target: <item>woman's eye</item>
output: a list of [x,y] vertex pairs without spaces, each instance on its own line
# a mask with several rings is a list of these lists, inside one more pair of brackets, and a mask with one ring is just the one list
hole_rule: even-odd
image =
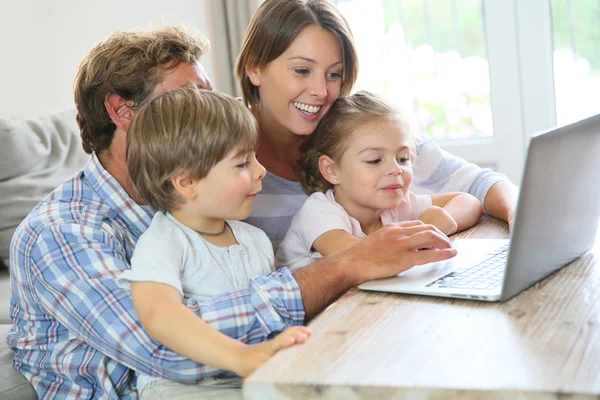
[[328,79],[333,80],[337,80],[341,78],[342,76],[340,72],[332,72],[328,74]]
[[300,75],[307,75],[310,71],[308,69],[304,68],[297,68],[293,70]]
[[372,160],[371,160],[365,161],[370,164],[375,165],[381,162],[381,159],[374,159]]

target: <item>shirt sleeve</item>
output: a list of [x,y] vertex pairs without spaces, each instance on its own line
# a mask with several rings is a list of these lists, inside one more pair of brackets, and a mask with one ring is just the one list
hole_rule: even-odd
[[275,271],[275,258],[273,249],[272,244],[270,240],[264,231],[259,230],[258,234],[260,245],[260,249],[266,254],[269,261],[269,267],[271,272]]
[[304,252],[309,252],[313,245],[314,241],[323,234],[332,230],[344,230],[352,235],[352,225],[349,217],[346,211],[339,205],[327,199],[323,193],[315,193],[310,196],[294,218],[292,223],[292,227],[299,236],[301,241]]
[[182,298],[184,297],[183,289],[181,281],[181,276],[185,262],[185,250],[183,242],[177,233],[171,230],[159,232],[155,231],[151,228],[142,235],[136,245],[134,253],[131,259],[131,269],[124,272],[117,281],[125,290],[131,290],[131,282],[152,282],[163,283],[173,287],[178,290]]
[[[40,233],[29,254],[30,267],[26,272],[33,296],[45,311],[68,329],[70,333],[107,356],[140,373],[185,381],[196,381],[220,372],[213,368],[198,364],[175,353],[151,339],[143,329],[135,312],[130,294],[116,283],[122,271],[129,269],[125,250],[111,229],[93,228],[72,222],[45,228]],[[187,301],[186,306],[214,328],[231,337],[247,343],[261,342],[289,326],[302,324],[304,320],[304,311],[299,287],[287,269],[281,270],[252,280],[248,289],[224,294],[205,302],[199,302],[193,299]]]
[[418,220],[419,216],[423,213],[423,211],[432,206],[432,200],[431,196],[427,195],[417,195],[409,191],[409,196],[411,207],[411,220]]
[[483,169],[476,165],[441,149],[432,139],[424,135],[418,135],[416,139],[417,145],[417,156],[413,168],[413,184],[434,193],[453,192],[466,192],[478,198],[483,204],[488,191],[495,183],[508,180],[507,176],[487,169]]

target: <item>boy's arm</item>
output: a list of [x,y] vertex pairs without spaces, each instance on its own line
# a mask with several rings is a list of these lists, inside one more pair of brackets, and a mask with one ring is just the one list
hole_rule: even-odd
[[[46,312],[68,329],[72,335],[109,357],[141,373],[178,380],[196,380],[215,374],[216,370],[187,359],[157,343],[143,330],[134,309],[130,294],[117,283],[117,278],[129,268],[124,251],[119,244],[119,240],[101,229],[93,229],[75,224],[62,224],[43,231],[29,253],[31,266],[22,272],[29,276],[20,281],[32,286],[23,289],[34,296]],[[254,343],[265,340],[272,334],[283,330],[288,326],[304,324],[304,312],[300,290],[288,270],[284,269],[270,275],[252,280],[248,289],[221,295],[208,302],[188,301],[186,305],[189,310],[209,325],[230,337],[246,341],[251,337]],[[20,261],[21,265],[29,265],[24,261]]]
[[480,201],[470,194],[457,192],[459,193],[447,193],[435,195],[432,196],[432,204],[445,210],[452,218],[456,223],[456,229],[453,233],[459,232],[476,224],[483,214],[483,208]]
[[[233,372],[245,377],[282,347],[276,342],[250,346],[227,336],[212,328],[182,303],[182,299],[178,290],[166,284],[154,282],[131,282],[131,289],[132,299],[137,313],[143,326],[152,338],[175,352],[199,363],[209,365],[215,368]],[[294,341],[288,344],[303,340],[295,336]]]

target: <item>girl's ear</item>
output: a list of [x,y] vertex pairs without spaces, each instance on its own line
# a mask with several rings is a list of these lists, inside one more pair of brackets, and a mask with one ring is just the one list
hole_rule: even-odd
[[258,67],[246,67],[246,73],[251,82],[254,86],[259,87],[261,83],[261,73]]
[[185,172],[181,172],[171,178],[171,182],[174,188],[179,195],[188,200],[194,200],[196,197],[196,185],[198,181],[191,179],[189,173]]
[[339,169],[338,164],[334,161],[327,155],[321,155],[318,161],[318,166],[320,171],[322,175],[327,181],[333,185],[338,184],[338,179]]

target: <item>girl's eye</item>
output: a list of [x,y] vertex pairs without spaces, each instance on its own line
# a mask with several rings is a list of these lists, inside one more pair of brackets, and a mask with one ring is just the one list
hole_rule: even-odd
[[371,160],[365,161],[370,164],[375,165],[381,162],[381,159],[374,159],[372,160]]
[[243,169],[247,168],[248,164],[249,164],[248,161],[246,161],[241,164],[237,165],[236,168],[240,168]]
[[410,158],[402,157],[398,158],[397,159],[398,162],[403,164],[409,162],[410,162]]
[[310,71],[308,69],[304,68],[296,68],[294,69],[295,73],[296,73],[300,75],[307,75]]

